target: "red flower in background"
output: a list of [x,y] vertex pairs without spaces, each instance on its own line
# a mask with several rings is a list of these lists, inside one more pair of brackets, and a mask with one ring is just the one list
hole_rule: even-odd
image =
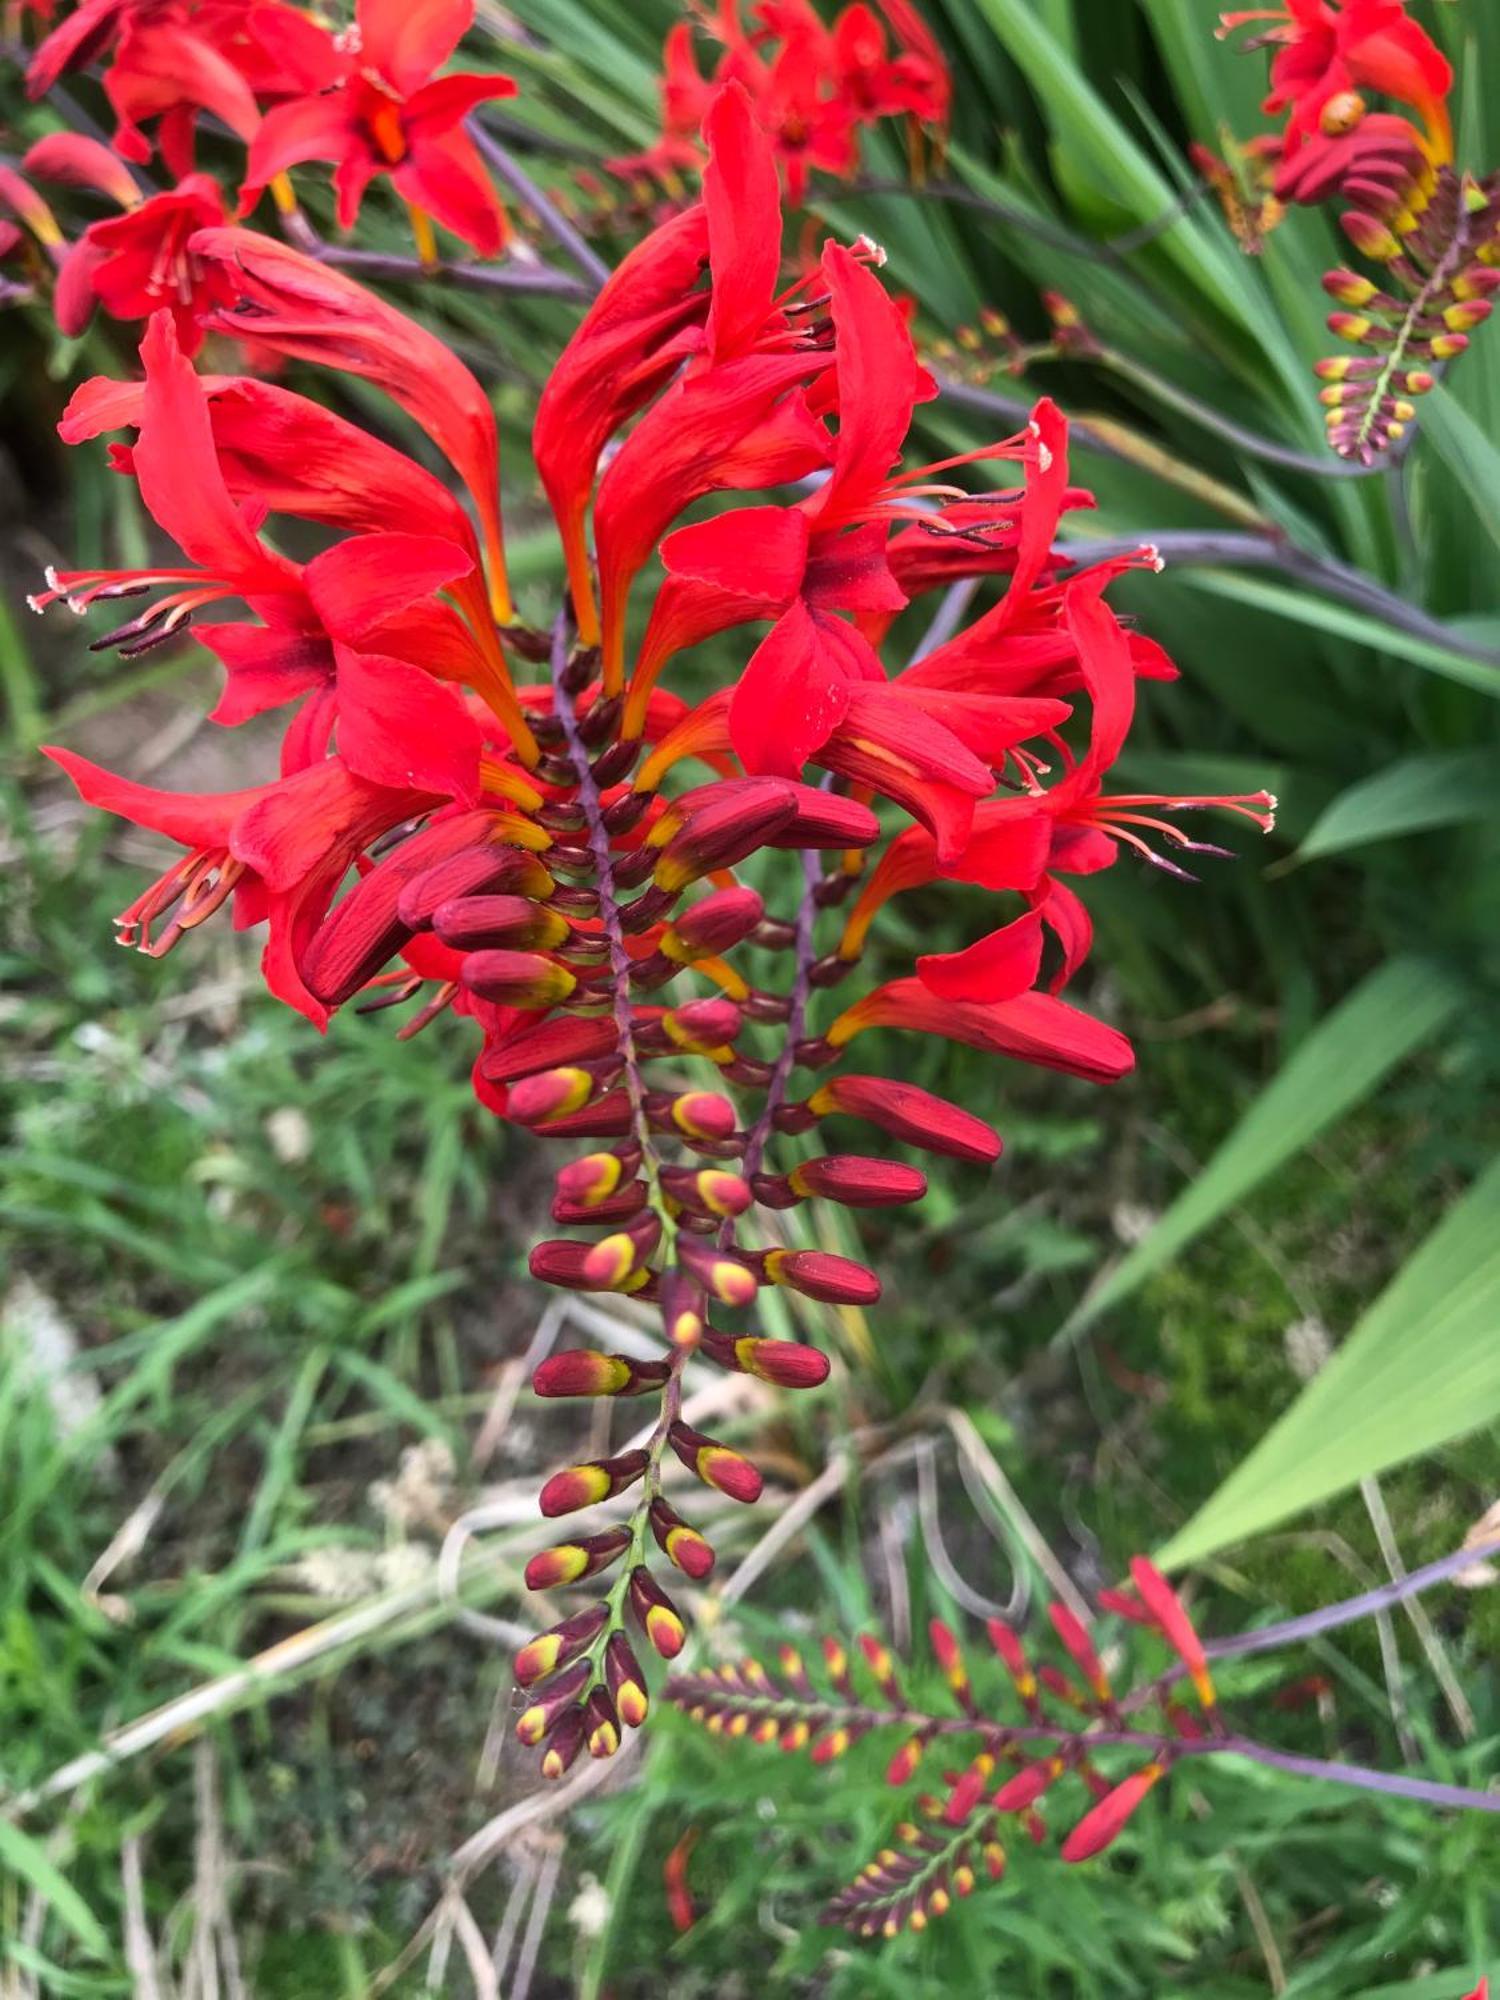
[[675,23],[664,44],[661,86],[662,136],[647,152],[608,163],[616,172],[670,177],[703,164],[699,135],[715,86],[735,81],[746,90],[771,144],[792,205],[801,206],[815,170],[846,178],[857,166],[859,130],[886,118],[906,117],[915,138],[923,128],[944,139],[951,107],[951,80],[939,45],[909,0],[854,1],[826,26],[809,0],[764,0],[752,9],[755,26],[742,25],[739,0],[723,0],[714,12],[701,17],[701,26],[722,48],[711,80],[699,70],[691,23]]
[[162,309],[171,313],[183,353],[194,355],[203,341],[202,321],[218,300],[209,274],[189,248],[194,233],[226,219],[219,185],[205,174],[189,174],[172,190],[143,198],[127,168],[108,149],[84,135],[55,133],[34,145],[22,164],[41,179],[96,189],[117,201],[124,213],[89,225],[73,245],[59,274],[54,306],[60,330],[74,337],[83,331],[97,304],[117,320],[141,320]]
[[1403,0],[1290,0],[1282,8],[1241,10],[1221,16],[1222,34],[1248,24],[1266,24],[1253,45],[1269,44],[1277,50],[1271,66],[1271,90],[1263,106],[1268,113],[1289,112],[1283,143],[1284,157],[1290,161],[1305,144],[1343,137],[1363,119],[1366,107],[1359,93],[1371,89],[1418,110],[1426,123],[1429,148],[1436,162],[1451,158],[1451,130],[1446,102],[1453,82],[1451,66],[1422,27],[1408,16]]
[[[429,215],[485,256],[497,254],[508,236],[504,211],[472,141],[460,127],[479,103],[515,94],[509,77],[463,73],[436,76],[474,20],[473,0],[421,0],[415,7],[400,0],[358,0],[354,29],[346,44],[330,45],[329,73],[318,88],[280,103],[268,113],[249,146],[242,206],[247,211],[268,183],[294,165],[315,159],[333,162],[340,226],[352,227],[370,181],[384,172],[411,207]],[[280,45],[280,31],[262,31],[261,39],[273,51]]]

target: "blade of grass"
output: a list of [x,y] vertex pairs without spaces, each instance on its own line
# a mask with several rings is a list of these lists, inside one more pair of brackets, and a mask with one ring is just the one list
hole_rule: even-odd
[[1439,1032],[1464,1005],[1465,988],[1448,970],[1421,958],[1403,955],[1379,967],[1310,1033],[1213,1156],[1197,1180],[1178,1197],[1152,1229],[1079,1305],[1060,1331],[1059,1339],[1073,1338],[1104,1315],[1345,1112],[1362,1102],[1394,1067]]

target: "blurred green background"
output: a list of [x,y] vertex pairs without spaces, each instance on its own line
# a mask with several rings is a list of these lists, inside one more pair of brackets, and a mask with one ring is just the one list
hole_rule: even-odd
[[[151,781],[211,790],[264,772],[271,740],[201,724],[215,672],[190,645],[125,666],[23,608],[42,564],[137,560],[148,544],[132,486],[51,436],[71,383],[129,365],[131,330],[106,321],[68,344],[36,304],[1,327],[4,754],[0,1460],[0,1991],[10,1995],[705,1994],[1454,1996],[1500,1965],[1500,1836],[1494,1825],[1217,1768],[1154,1803],[1109,1863],[1070,1870],[1038,1851],[926,1933],[872,1949],[816,1927],[817,1909],[884,1840],[894,1813],[877,1744],[826,1770],[704,1737],[668,1714],[608,1786],[557,1818],[508,1738],[509,1648],[537,1614],[518,1587],[539,1479],[577,1440],[522,1389],[522,1357],[559,1322],[524,1267],[548,1172],[528,1141],[474,1106],[460,1023],[399,1045],[380,1022],[341,1017],[326,1040],[259,993],[252,949],[214,929],[157,965],[112,950],[108,917],[139,891],[154,843],[80,810],[35,754],[54,737]],[[1215,43],[1207,0],[923,0],[957,78],[948,191],[820,187],[812,226],[876,235],[933,363],[966,391],[921,412],[921,443],[957,449],[1014,428],[1009,403],[1045,392],[1093,423],[1074,474],[1099,494],[1089,539],[1228,532],[1248,566],[1182,560],[1117,594],[1183,673],[1149,688],[1122,779],[1144,790],[1274,790],[1281,823],[1186,884],[1127,863],[1087,885],[1100,939],[1083,998],[1137,1040],[1138,1073],[1109,1093],[896,1039],[881,1060],[996,1121],[1007,1151],[992,1173],[937,1165],[927,1206],[895,1221],[815,1216],[819,1241],[869,1254],[887,1276],[887,1302],[869,1319],[800,1307],[839,1362],[824,1392],[736,1404],[728,1421],[789,1491],[840,1465],[802,1531],[738,1601],[700,1605],[704,1657],[880,1625],[897,1636],[1035,1593],[1042,1547],[1088,1591],[1145,1548],[1192,1560],[1199,1617],[1214,1632],[1310,1607],[1453,1548],[1500,1497],[1500,1208],[1496,975],[1500,655],[1500,336],[1480,332],[1394,470],[1333,477],[1310,364],[1330,347],[1318,274],[1340,254],[1326,218],[1298,213],[1249,259],[1185,166],[1186,142],[1256,132],[1264,62]],[[1355,1628],[1292,1662],[1242,1665],[1225,1691],[1275,1741],[1479,1784],[1495,1769],[1500,1603],[1480,1578],[1431,1600],[1431,1619]],[[527,163],[552,188],[653,136],[656,54],[673,10],[655,0],[484,0],[468,53],[518,76]],[[530,405],[576,309],[451,292],[408,296],[494,383],[523,611],[549,617],[560,579],[524,449]],[[1423,13],[1457,61],[1460,158],[1481,171],[1500,159],[1500,12],[1475,0],[1442,0]],[[1046,344],[1045,289],[1073,300],[1098,344],[1007,375],[999,342],[958,338],[987,309]],[[975,935],[980,906],[948,891],[889,907],[890,962]],[[641,221],[629,190],[578,203],[602,255],[618,256]],[[688,1828],[698,1924],[673,1933],[661,1867]],[[3,95],[15,151],[47,127],[10,67]],[[765,1515],[722,1526],[722,1579],[770,1525]],[[867,146],[866,179],[905,180],[895,133]],[[397,218],[371,199],[363,242],[403,247]],[[1285,1677],[1317,1674],[1315,1697],[1270,1708]],[[1436,621],[1394,624],[1369,581]]]

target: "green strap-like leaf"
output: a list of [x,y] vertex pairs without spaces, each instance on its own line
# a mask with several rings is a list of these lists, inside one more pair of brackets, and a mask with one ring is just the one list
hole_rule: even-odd
[[1377,969],[1309,1034],[1198,1176],[1144,1238],[1082,1302],[1061,1331],[1064,1339],[1096,1321],[1257,1185],[1373,1091],[1391,1069],[1440,1030],[1460,1008],[1465,992],[1456,977],[1428,960],[1403,955]]
[[1379,1472],[1500,1419],[1500,1166],[1499,1161],[1482,1176],[1404,1266],[1329,1363],[1203,1508],[1161,1553],[1160,1560],[1178,1566],[1237,1543]]
[[1482,820],[1494,813],[1500,786],[1500,758],[1486,749],[1406,757],[1344,791],[1330,803],[1313,825],[1296,854],[1301,861],[1338,853],[1379,840],[1423,830]]

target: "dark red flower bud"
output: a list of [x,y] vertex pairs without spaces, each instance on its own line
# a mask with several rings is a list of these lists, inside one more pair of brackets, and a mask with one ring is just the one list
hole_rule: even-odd
[[714,892],[677,916],[659,942],[658,949],[675,963],[689,963],[730,950],[756,929],[764,914],[763,900],[755,889],[737,887]]
[[992,1760],[982,1755],[960,1776],[943,1808],[942,1819],[950,1827],[960,1826],[967,1820],[983,1794],[992,1769]]
[[532,1128],[540,1136],[548,1138],[620,1138],[630,1134],[634,1124],[633,1108],[629,1097],[624,1090],[612,1090],[576,1111],[538,1121]]
[[667,1100],[658,1129],[674,1129],[690,1139],[721,1141],[731,1137],[737,1128],[737,1114],[732,1103],[718,1093],[688,1090]]
[[568,1289],[636,1291],[649,1282],[651,1273],[645,1268],[634,1265],[632,1248],[632,1264],[616,1282],[608,1283],[590,1274],[590,1259],[596,1247],[569,1239],[548,1239],[534,1246],[529,1255],[529,1267],[532,1275],[540,1281]]
[[886,1770],[886,1783],[895,1788],[905,1787],[915,1777],[924,1748],[924,1739],[919,1735],[908,1739],[892,1756]]
[[305,984],[326,1006],[339,1006],[381,969],[417,927],[405,920],[400,907],[403,890],[432,867],[489,834],[496,823],[493,815],[475,811],[418,831],[389,853],[348,892],[314,933],[301,956],[300,969]]
[[840,849],[865,847],[880,837],[879,821],[869,807],[852,798],[795,782],[789,787],[794,794],[794,817],[756,845],[784,848]]
[[577,1349],[554,1355],[539,1363],[532,1377],[532,1390],[538,1397],[571,1397],[634,1396],[661,1385],[667,1378],[668,1364],[586,1349]]
[[1068,1607],[1060,1603],[1053,1603],[1048,1606],[1050,1620],[1060,1641],[1082,1673],[1097,1699],[1104,1703],[1112,1701],[1112,1691],[1102,1664],[1082,1623]]
[[662,1026],[672,1043],[690,1053],[709,1053],[732,1044],[743,1023],[742,1009],[733,1001],[721,996],[694,1001],[670,1010],[663,1016]]
[[1035,1702],[1037,1691],[1037,1680],[1030,1662],[1018,1637],[1011,1627],[998,1618],[990,1618],[985,1625],[991,1642],[1010,1675],[1019,1697],[1030,1708]]
[[617,1053],[618,1031],[612,1017],[566,1016],[542,1022],[507,1036],[503,1042],[487,1048],[480,1062],[481,1074],[490,1081],[507,1083],[561,1066],[587,1063]]
[[627,1595],[631,1610],[651,1644],[662,1658],[671,1660],[679,1654],[686,1640],[686,1626],[676,1608],[642,1564],[630,1572]]
[[537,1694],[515,1723],[515,1735],[524,1746],[534,1747],[555,1727],[559,1719],[576,1700],[592,1677],[592,1665],[585,1659],[580,1659],[556,1675],[545,1689]]
[[809,1109],[820,1118],[838,1112],[865,1119],[896,1138],[935,1153],[986,1164],[997,1158],[1002,1150],[999,1135],[981,1119],[912,1084],[870,1076],[844,1074],[820,1086],[807,1101]]
[[571,972],[552,960],[530,951],[484,950],[469,954],[459,975],[464,986],[482,998],[498,1004],[525,1009],[550,1007],[569,997],[579,983]]
[[[587,1104],[597,1084],[590,1071],[577,1067],[559,1067],[521,1078],[510,1087],[506,1103],[506,1115],[519,1124],[533,1126],[547,1119],[577,1111]],[[481,1058],[481,1073],[488,1073]]]
[[703,1332],[703,1352],[719,1364],[735,1372],[749,1373],[782,1388],[795,1389],[816,1387],[826,1380],[830,1367],[829,1359],[821,1350],[801,1343],[748,1336],[736,1338],[710,1329]]
[[467,847],[406,881],[400,892],[397,907],[400,918],[414,932],[428,928],[438,907],[452,899],[495,892],[511,893],[543,901],[555,887],[553,878],[535,854],[499,843]]
[[555,1184],[559,1197],[578,1207],[593,1208],[604,1202],[620,1185],[624,1172],[624,1161],[616,1152],[596,1152],[571,1161],[556,1171]]
[[798,1198],[818,1197],[857,1207],[874,1207],[903,1204],[921,1200],[927,1189],[926,1177],[917,1169],[900,1163],[856,1155],[830,1155],[799,1164],[786,1179]]
[[756,1278],[747,1263],[731,1254],[684,1236],[678,1238],[677,1251],[679,1262],[710,1296],[729,1306],[744,1306],[752,1302],[758,1290]]
[[666,1272],[662,1279],[660,1305],[663,1327],[667,1338],[674,1347],[691,1350],[697,1347],[704,1335],[706,1320],[706,1304],[701,1287],[678,1268]]
[[649,1516],[651,1528],[659,1546],[673,1564],[696,1582],[709,1574],[715,1563],[715,1551],[703,1536],[684,1522],[669,1504],[659,1498],[652,1503]]
[[594,1536],[581,1537],[575,1542],[559,1544],[538,1552],[528,1562],[524,1574],[527,1588],[539,1591],[574,1583],[596,1574],[618,1559],[630,1544],[631,1530],[621,1525]]
[[621,1720],[627,1727],[638,1728],[645,1722],[649,1706],[644,1673],[631,1647],[622,1634],[616,1633],[609,1640],[605,1650],[604,1662],[606,1683]]
[[1165,1764],[1152,1761],[1117,1786],[1096,1803],[1065,1839],[1060,1852],[1065,1862],[1078,1862],[1091,1858],[1112,1844],[1149,1792],[1165,1773]]
[[569,1709],[554,1726],[540,1765],[541,1774],[546,1780],[554,1782],[562,1777],[579,1755],[585,1740],[585,1711],[582,1705]]
[[754,1198],[749,1184],[738,1174],[718,1169],[668,1168],[661,1175],[663,1189],[675,1200],[699,1213],[725,1218],[742,1214],[751,1206]]
[[991,1804],[996,1811],[1019,1813],[1034,1805],[1062,1773],[1063,1767],[1059,1760],[1048,1758],[1028,1765],[1008,1780],[992,1795]]
[[1179,1597],[1169,1582],[1146,1557],[1135,1557],[1130,1564],[1131,1575],[1145,1609],[1186,1666],[1201,1705],[1207,1712],[1216,1708],[1216,1696],[1203,1646]]
[[586,1650],[608,1621],[607,1605],[597,1603],[526,1643],[516,1655],[514,1670],[518,1684],[527,1687],[547,1677],[568,1664]]
[[471,952],[502,948],[545,951],[555,950],[571,936],[571,927],[564,916],[522,897],[500,893],[453,898],[437,906],[431,924],[440,941],[457,950]]
[[647,1464],[647,1454],[641,1450],[633,1450],[610,1459],[583,1463],[563,1469],[547,1480],[539,1497],[540,1512],[545,1516],[555,1517],[601,1502],[617,1495],[639,1479]]
[[970,1715],[975,1712],[971,1686],[965,1662],[956,1637],[942,1620],[934,1618],[928,1623],[929,1638],[936,1658],[945,1675],[949,1687],[961,1707]]
[[866,1306],[874,1304],[881,1295],[880,1280],[871,1270],[855,1261],[826,1252],[777,1250],[765,1254],[763,1261],[764,1274],[767,1280],[827,1303]]
[[707,873],[732,866],[771,841],[771,836],[798,818],[798,802],[790,783],[776,779],[747,778],[718,781],[682,795],[667,808],[646,836],[647,846],[663,850],[652,874],[657,887],[676,892]]
[[620,1743],[620,1720],[614,1700],[605,1687],[596,1687],[591,1692],[584,1706],[583,1722],[585,1738],[590,1756],[599,1761],[615,1755]]
[[901,1695],[893,1658],[889,1649],[883,1642],[869,1634],[861,1634],[859,1641],[866,1663],[884,1698],[893,1705],[901,1705]]
[[669,1441],[677,1456],[700,1480],[730,1497],[748,1504],[759,1498],[763,1483],[760,1473],[750,1461],[726,1446],[678,1421],[670,1428]]

